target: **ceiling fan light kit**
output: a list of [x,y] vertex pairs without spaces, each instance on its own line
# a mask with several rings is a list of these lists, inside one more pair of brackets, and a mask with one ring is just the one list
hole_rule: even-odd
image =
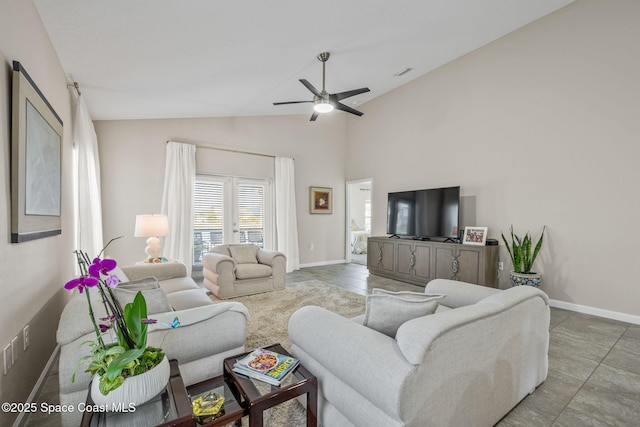
[[330,104],[328,100],[320,99],[319,99],[315,101],[314,110],[319,113],[327,113],[333,110],[334,109],[333,105]]
[[309,121],[315,121],[319,114],[327,113],[335,109],[347,112],[361,117],[363,113],[345,105],[339,101],[360,94],[365,93],[370,91],[367,87],[333,94],[328,93],[325,88],[326,74],[325,65],[330,56],[330,52],[323,52],[317,55],[317,59],[323,63],[323,74],[322,91],[318,91],[314,86],[305,79],[299,80],[309,91],[313,93],[314,97],[312,101],[301,101],[275,102],[274,105],[294,104],[303,103],[314,103],[314,111]]

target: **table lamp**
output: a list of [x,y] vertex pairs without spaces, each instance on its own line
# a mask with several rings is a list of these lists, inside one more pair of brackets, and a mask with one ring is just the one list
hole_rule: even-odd
[[168,235],[168,217],[164,215],[145,214],[147,215],[137,215],[136,220],[134,236],[137,237],[148,237],[146,242],[147,246],[145,250],[148,257],[145,262],[155,262],[155,260],[160,258],[161,252],[160,242],[158,237],[163,237]]

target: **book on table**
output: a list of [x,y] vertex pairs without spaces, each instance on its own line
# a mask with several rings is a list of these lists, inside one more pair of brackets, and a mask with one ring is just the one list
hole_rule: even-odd
[[299,364],[299,360],[292,356],[285,355],[262,348],[258,348],[242,358],[237,360],[233,367],[233,371],[240,374],[263,381],[276,386],[280,386],[283,379]]

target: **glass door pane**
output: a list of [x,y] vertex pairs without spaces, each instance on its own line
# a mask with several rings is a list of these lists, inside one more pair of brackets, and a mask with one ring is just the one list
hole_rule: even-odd
[[224,202],[225,190],[225,185],[224,181],[197,180],[195,185],[194,204],[194,263],[201,263],[203,254],[208,253],[216,245],[224,243],[225,206]]
[[236,187],[236,226],[233,231],[237,234],[237,241],[240,243],[253,243],[264,249],[265,223],[265,185],[255,184],[238,183]]

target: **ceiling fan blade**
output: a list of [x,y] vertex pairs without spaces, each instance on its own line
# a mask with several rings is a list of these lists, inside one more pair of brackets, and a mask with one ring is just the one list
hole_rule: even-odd
[[340,101],[340,100],[360,94],[365,93],[370,91],[370,89],[365,87],[366,88],[362,88],[333,94],[333,97],[335,97],[336,101]]
[[316,111],[314,111],[311,116],[310,121],[315,121],[319,115],[320,114]]
[[334,108],[343,111],[359,116],[363,116],[363,113],[359,111],[345,105],[339,102],[334,103]]
[[274,102],[273,105],[283,105],[290,104],[307,103],[311,103],[314,101],[292,101],[288,102]]
[[305,79],[300,79],[299,81],[310,91],[315,95],[319,97],[321,97],[321,93],[309,82]]

